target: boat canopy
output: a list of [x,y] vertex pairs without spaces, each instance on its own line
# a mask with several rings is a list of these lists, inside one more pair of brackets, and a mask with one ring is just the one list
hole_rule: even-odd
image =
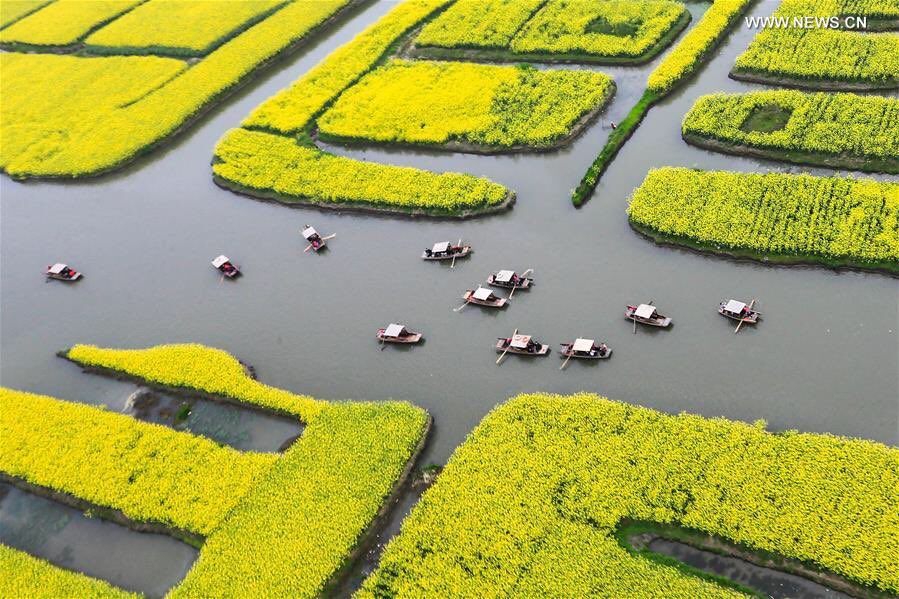
[[67,265],[61,263],[57,263],[49,268],[48,272],[51,274],[60,274],[63,270],[67,268]]
[[219,268],[224,264],[230,261],[226,256],[222,255],[220,255],[211,262],[211,263],[215,268]]
[[531,340],[531,335],[526,335],[516,334],[515,336],[514,334],[510,343],[511,347],[519,349],[526,349]]
[[728,312],[736,314],[742,313],[743,309],[747,307],[745,303],[733,299],[728,301],[724,308]]
[[317,235],[317,231],[312,226],[305,228],[302,232],[303,237],[308,240],[311,236]]
[[655,313],[657,309],[653,306],[648,304],[640,304],[635,311],[635,315],[638,317],[647,319],[652,317]]
[[446,241],[448,242],[443,242],[435,243],[432,248],[432,253],[444,253],[448,252],[450,246],[450,242]]
[[480,287],[474,291],[473,296],[474,298],[482,301],[486,301],[490,299],[493,294],[490,289]]
[[403,332],[405,328],[404,325],[392,323],[385,329],[384,336],[389,337],[400,337]]
[[495,281],[499,282],[506,283],[511,281],[515,273],[511,270],[500,270],[495,276]]
[[572,350],[576,352],[590,352],[593,348],[596,342],[592,339],[589,339],[577,338],[572,346]]

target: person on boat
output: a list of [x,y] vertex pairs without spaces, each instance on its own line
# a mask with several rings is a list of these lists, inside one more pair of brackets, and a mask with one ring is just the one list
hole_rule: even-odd
[[426,248],[424,252],[427,257],[431,257],[433,254],[431,248]]
[[599,349],[600,355],[604,355],[608,352],[608,348],[606,344],[602,343],[601,343],[598,348]]
[[517,274],[513,273],[511,280],[513,286],[517,286],[520,278],[519,277]]

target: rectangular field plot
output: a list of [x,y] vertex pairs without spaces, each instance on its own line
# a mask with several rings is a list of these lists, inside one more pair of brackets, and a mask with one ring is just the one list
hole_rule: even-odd
[[2,0],[0,3],[0,28],[3,28],[35,11],[50,2],[52,0]]
[[70,45],[79,41],[93,30],[139,4],[143,0],[57,0],[49,5],[29,15],[0,32],[0,44],[20,44],[28,46],[44,46],[57,47]]
[[[845,90],[890,89],[899,87],[899,34],[892,32],[878,32],[880,22],[891,24],[892,28],[899,28],[899,3],[887,0],[784,0],[773,16],[785,20],[783,25],[761,30],[746,51],[738,57],[731,74],[734,78],[756,82],[820,89]],[[860,31],[821,27],[799,26],[806,17],[836,17],[840,19],[847,16],[869,16],[868,30]]]
[[378,566],[356,597],[478,597],[488,588],[492,597],[654,597],[676,598],[747,597],[741,592],[630,550],[618,536],[622,527],[637,522],[649,530],[677,528],[703,544],[718,538],[765,564],[774,557],[779,569],[808,568],[850,585],[853,596],[867,596],[872,588],[886,595],[899,591],[896,534],[899,518],[899,450],[882,444],[821,434],[766,432],[763,423],[751,424],[685,414],[674,416],[588,394],[565,396],[537,394],[518,396],[492,410],[454,453],[433,487],[427,490],[383,553]]
[[899,184],[844,178],[778,174],[752,174],[698,171],[684,168],[664,168],[651,171],[634,193],[628,211],[632,226],[658,240],[716,253],[756,258],[773,263],[809,262],[832,266],[846,266],[899,272]]
[[611,79],[603,74],[586,71],[540,71],[523,68],[481,65],[466,63],[393,61],[371,73],[341,95],[337,101],[318,121],[319,132],[332,139],[433,145],[476,150],[483,147],[534,149],[556,145],[562,142],[600,110],[611,97],[614,89]]
[[96,53],[173,55],[182,56],[201,56],[207,54],[225,41],[264,18],[285,4],[287,0],[150,0],[85,39],[86,48]]
[[583,0],[549,0],[512,40],[511,49],[517,53],[529,53],[647,60],[657,54],[689,21],[689,14],[682,4],[666,0],[612,0],[600,2],[587,2]]
[[445,58],[459,57],[516,60],[640,63],[650,59],[670,43],[689,21],[689,13],[682,4],[668,0],[610,0],[597,2],[585,0],[494,0],[483,2],[462,0],[426,26],[415,41],[415,53]]
[[685,140],[698,145],[737,154],[748,154],[787,161],[874,171],[899,173],[899,100],[874,96],[862,96],[851,94],[812,94],[789,90],[714,95],[700,97],[685,118],[682,129]]
[[[123,513],[124,524],[139,530],[151,524],[160,532],[203,545],[196,563],[167,597],[218,597],[233,594],[250,597],[317,597],[354,550],[396,486],[405,478],[427,435],[431,420],[424,411],[404,402],[327,402],[264,385],[249,376],[240,362],[225,352],[196,345],[170,345],[141,350],[115,350],[79,345],[65,352],[65,357],[93,371],[136,380],[160,390],[173,388],[298,418],[306,425],[305,433],[281,455],[242,453],[207,440],[94,407],[0,388],[0,474],[17,486],[36,485],[49,492],[66,494],[63,503],[83,501]],[[0,595],[51,598],[62,596],[124,596],[116,589],[89,577],[67,571],[0,545]]]

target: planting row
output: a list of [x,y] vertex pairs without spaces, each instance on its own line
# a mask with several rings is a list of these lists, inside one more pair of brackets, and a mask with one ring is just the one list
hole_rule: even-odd
[[[184,526],[206,537],[197,562],[170,596],[198,597],[219,596],[235,589],[252,596],[317,596],[357,545],[421,445],[428,426],[427,413],[406,403],[324,402],[269,387],[248,378],[239,362],[224,352],[195,345],[171,345],[142,350],[113,350],[77,345],[66,356],[84,366],[169,387],[180,387],[299,416],[308,423],[302,437],[280,456],[242,454],[188,434],[128,419],[97,408],[3,390],[2,472],[123,511],[131,517]],[[0,570],[12,569],[24,561],[35,577],[52,572],[59,585],[86,585],[96,583],[83,577],[72,577],[47,564],[4,550],[0,555]],[[230,473],[246,462],[261,463],[250,484],[236,486]],[[26,573],[16,572],[16,588],[35,588],[37,596],[54,597],[53,585],[43,588]],[[190,468],[179,468],[177,448],[190,446]],[[153,505],[150,512],[126,511],[132,498]],[[85,465],[71,467],[72,451],[84,445]],[[228,460],[197,458],[197,452],[228,454]],[[137,459],[144,470],[128,466]],[[91,427],[74,433],[80,423]],[[156,486],[144,485],[153,476]],[[187,513],[188,504],[199,513]]]
[[[233,38],[188,69],[183,61],[156,57],[93,57],[5,52],[0,55],[4,92],[0,113],[0,169],[15,177],[78,177],[94,175],[116,168],[145,152],[179,130],[258,68],[299,42],[349,4],[352,0],[325,0],[313,2],[292,2]],[[52,9],[74,12],[99,10],[92,6],[124,3],[59,0],[2,30],[5,34]],[[205,10],[191,2],[163,2],[170,10]]]
[[689,21],[689,14],[682,4],[668,0],[652,0],[591,2],[582,0],[461,0],[425,27],[415,41],[416,49],[426,55],[436,49],[456,51],[435,53],[442,56],[462,56],[465,50],[491,50],[491,52],[474,52],[474,56],[512,60],[611,62],[637,63],[652,59]]
[[457,141],[489,147],[548,147],[564,139],[583,116],[598,112],[613,95],[614,85],[608,76],[588,71],[539,71],[529,68],[490,66],[466,63],[392,61],[368,75],[344,93],[318,121],[319,133],[344,140],[369,140],[378,142],[441,145]]
[[699,98],[685,118],[682,128],[684,138],[689,142],[736,153],[750,152],[772,158],[797,162],[875,171],[899,173],[899,100],[875,96],[862,96],[850,94],[812,94],[784,90],[733,94],[714,94]]
[[803,175],[706,172],[682,168],[663,168],[651,171],[633,194],[628,213],[634,227],[658,240],[721,253],[758,258],[773,262],[813,262],[833,266],[850,266],[899,272],[899,184],[843,178]]
[[684,414],[673,416],[587,394],[560,396],[539,394],[519,396],[494,409],[457,449],[434,486],[427,491],[383,553],[378,568],[364,584],[359,597],[414,596],[479,596],[488,588],[492,596],[568,596],[575,587],[580,596],[723,597],[744,595],[671,565],[650,560],[621,546],[615,535],[619,525],[632,521],[672,524],[731,541],[765,559],[783,557],[815,569],[829,571],[860,586],[892,593],[899,591],[899,547],[895,538],[899,517],[899,450],[877,443],[822,434],[766,433],[763,423],[749,424]]
[[5,28],[35,11],[47,4],[52,0],[3,0],[0,4],[0,29]]
[[899,36],[889,32],[855,31],[805,24],[807,18],[858,17],[870,16],[873,21],[881,19],[899,23],[899,4],[890,0],[784,0],[773,16],[781,21],[775,26],[765,28],[756,37],[746,51],[737,58],[732,76],[739,79],[822,89],[871,89],[899,87]]
[[71,45],[81,40],[90,32],[140,4],[143,0],[92,0],[88,2],[81,0],[57,0],[22,18],[0,32],[0,44],[36,47],[59,47]]

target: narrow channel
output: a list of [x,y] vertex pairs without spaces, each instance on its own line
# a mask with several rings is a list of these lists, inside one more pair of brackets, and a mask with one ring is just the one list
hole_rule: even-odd
[[743,586],[754,590],[774,599],[813,599],[817,598],[836,599],[849,598],[850,596],[801,577],[776,570],[755,565],[744,560],[707,551],[679,542],[661,538],[657,538],[649,542],[647,547],[650,551],[673,558],[687,565],[702,571],[729,579]]
[[184,578],[198,556],[198,550],[167,535],[137,532],[114,523],[87,516],[78,510],[18,489],[0,482],[0,543],[26,552],[61,567],[102,579],[122,588],[143,593],[150,597],[161,597]]

